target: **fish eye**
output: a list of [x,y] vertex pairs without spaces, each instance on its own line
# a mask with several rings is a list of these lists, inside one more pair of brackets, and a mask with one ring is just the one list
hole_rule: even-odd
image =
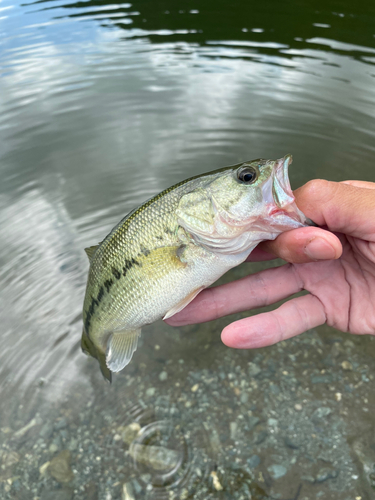
[[257,178],[258,177],[258,173],[256,169],[252,167],[248,166],[242,168],[237,171],[237,176],[238,180],[245,184],[252,184]]

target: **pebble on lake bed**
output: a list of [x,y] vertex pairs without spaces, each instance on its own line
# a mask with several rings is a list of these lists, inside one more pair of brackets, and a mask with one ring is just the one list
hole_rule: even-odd
[[352,371],[353,369],[353,368],[352,364],[348,361],[343,361],[341,364],[343,370],[348,371]]
[[50,464],[50,461],[49,461],[47,462],[46,462],[40,466],[39,470],[40,474],[41,475],[43,476],[46,472],[47,471]]
[[267,469],[273,479],[278,479],[282,477],[287,473],[287,470],[285,466],[274,464],[276,465],[272,465]]
[[56,456],[50,461],[48,468],[50,475],[60,483],[65,483],[69,482],[74,479],[74,475],[70,465],[71,458],[71,454],[69,450],[63,450]]
[[252,362],[249,362],[248,365],[248,370],[249,374],[251,377],[255,377],[260,374],[261,370],[261,369],[259,366]]
[[260,464],[261,460],[259,456],[257,455],[252,455],[251,457],[247,459],[247,463],[251,469],[255,468]]
[[311,417],[311,419],[314,423],[318,423],[323,419],[324,419],[329,416],[332,412],[332,410],[328,407],[318,407],[313,413]]
[[2,457],[2,468],[6,468],[11,466],[19,462],[20,458],[19,454],[16,452],[11,450],[5,452]]
[[142,463],[158,471],[164,471],[176,468],[181,458],[181,453],[178,451],[159,446],[146,445],[133,443],[129,449],[129,453],[132,458],[139,463]]
[[154,396],[156,392],[156,388],[153,387],[149,387],[146,391],[146,396],[150,397]]
[[223,489],[223,487],[220,482],[216,472],[214,471],[213,470],[210,474],[211,478],[212,476],[213,484],[214,488],[218,491],[224,490]]
[[315,480],[317,484],[318,483],[321,483],[329,479],[334,479],[338,476],[338,472],[337,470],[333,470],[326,468],[322,468],[318,473]]
[[117,429],[120,434],[122,439],[126,444],[130,445],[139,434],[141,427],[139,423],[138,422],[134,422],[125,427],[121,427]]
[[35,418],[33,418],[30,422],[20,429],[14,433],[13,437],[18,439],[19,438],[23,437],[30,429],[38,424],[38,420]]
[[124,484],[123,483],[121,500],[133,500],[135,499],[132,486],[130,482]]

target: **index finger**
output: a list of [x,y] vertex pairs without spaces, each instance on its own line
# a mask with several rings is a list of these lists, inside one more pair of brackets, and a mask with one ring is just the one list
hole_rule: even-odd
[[334,182],[323,180],[314,180],[297,189],[294,193],[298,207],[302,210],[305,215],[313,220],[320,226],[326,226],[331,231],[342,233],[371,241],[375,241],[375,190],[371,188],[358,187],[357,185],[340,182]]
[[200,323],[208,321],[231,314],[247,310],[272,304],[302,290],[303,286],[299,278],[292,265],[288,264],[276,268],[268,269],[227,284],[203,290],[194,300],[180,312],[165,321],[170,325],[175,326]]
[[375,189],[375,183],[373,182],[364,181],[352,180],[344,180],[346,181],[341,181],[342,184],[345,184],[350,185],[356,187],[370,189]]

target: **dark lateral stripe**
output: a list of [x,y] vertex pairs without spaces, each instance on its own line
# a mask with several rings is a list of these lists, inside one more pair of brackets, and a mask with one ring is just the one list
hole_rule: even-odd
[[101,287],[98,294],[97,299],[98,303],[99,301],[99,304],[102,299],[104,295],[104,289],[102,285]]
[[[86,333],[89,338],[89,331],[90,327],[91,319],[94,313],[96,307],[98,307],[104,295],[105,291],[103,287],[104,286],[101,286],[98,293],[97,297],[91,297],[91,302],[87,312],[86,317],[84,323]],[[104,285],[106,286],[107,291],[108,293],[111,286],[112,286],[113,282],[112,280],[107,280]]]
[[111,279],[109,279],[104,282],[104,285],[108,293],[109,293],[110,289],[113,284],[113,280]]
[[125,259],[125,265],[123,268],[123,275],[126,276],[127,271],[129,271],[134,265],[141,266],[141,265],[138,261],[133,258],[130,260]]
[[112,267],[112,272],[116,279],[120,279],[121,275],[121,273],[116,268]]
[[98,299],[91,297],[91,303],[88,309],[84,324],[86,333],[89,337],[89,330],[92,316],[93,316],[95,309],[99,304],[100,301],[102,297],[99,299],[100,292],[99,290]]
[[[91,302],[86,315],[84,322],[86,334],[89,336],[89,330],[92,317],[95,311],[95,308],[99,306],[99,304],[103,298],[105,292],[106,290],[108,294],[114,282],[112,278],[105,280],[104,285],[100,287],[97,297],[91,297]],[[141,263],[136,260],[137,259],[132,258],[131,260],[125,260],[125,265],[123,268],[123,275],[125,276],[128,270],[130,270],[134,265],[141,266]],[[120,279],[122,275],[120,271],[114,267],[112,267],[112,273],[116,279]]]

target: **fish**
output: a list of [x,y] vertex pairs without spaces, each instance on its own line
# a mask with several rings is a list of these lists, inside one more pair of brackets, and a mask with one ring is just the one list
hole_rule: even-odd
[[166,319],[182,310],[205,288],[209,286],[230,269],[244,262],[252,251],[261,241],[274,239],[282,232],[313,224],[297,207],[289,181],[288,170],[293,156],[288,155],[276,160],[259,159],[243,162],[191,177],[166,189],[133,210],[116,225],[100,244],[85,249],[90,263],[83,309],[83,330],[81,342],[82,350],[98,360],[103,376],[111,382],[112,374],[120,371],[129,364],[137,347],[142,327],[161,318]]

